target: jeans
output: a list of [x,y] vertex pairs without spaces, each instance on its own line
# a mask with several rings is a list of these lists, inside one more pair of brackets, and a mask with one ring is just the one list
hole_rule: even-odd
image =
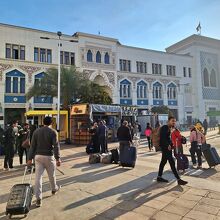
[[26,164],[27,162],[27,149],[22,147],[23,146],[19,146],[18,148],[18,152],[20,165],[23,164],[23,156],[25,152],[26,160]]
[[172,151],[167,150],[163,150],[162,152],[162,156],[159,168],[158,176],[161,177],[162,177],[164,168],[168,160],[170,165],[170,166],[173,173],[177,180],[181,179],[180,178],[178,174],[175,166],[175,162],[172,155]]
[[58,187],[56,183],[56,176],[55,172],[56,168],[56,162],[54,157],[52,156],[36,155],[35,158],[35,195],[37,199],[42,199],[42,180],[43,174],[45,170],[46,169],[49,179],[50,184],[52,191],[54,191],[59,188]]
[[[190,148],[191,157],[193,165],[196,165],[197,163],[197,161],[198,159],[198,166],[201,166],[202,164],[202,155],[201,146],[199,145],[191,144],[191,150]],[[197,155],[197,159],[196,161],[196,157],[195,154]]]

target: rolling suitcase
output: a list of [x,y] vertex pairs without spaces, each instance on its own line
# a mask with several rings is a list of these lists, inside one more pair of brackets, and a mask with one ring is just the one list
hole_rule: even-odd
[[178,171],[182,170],[184,171],[189,168],[189,161],[186,155],[179,153],[180,154],[176,154],[176,156],[175,156],[177,160],[177,169]]
[[9,215],[9,219],[10,217],[11,219],[12,215],[24,215],[26,218],[27,213],[30,211],[31,203],[33,195],[33,188],[31,184],[31,181],[34,167],[31,168],[31,172],[29,180],[29,183],[24,183],[27,172],[28,171],[27,166],[25,168],[22,184],[17,184],[12,187],[9,197],[6,207],[6,215]]
[[203,149],[203,154],[210,168],[219,164],[220,164],[220,158],[215,148],[213,147],[209,148],[208,148],[204,150]]
[[121,151],[120,154],[120,163],[122,167],[130,167],[134,168],[136,163],[137,154],[137,150],[136,147],[132,146],[128,146],[123,149],[123,154]]

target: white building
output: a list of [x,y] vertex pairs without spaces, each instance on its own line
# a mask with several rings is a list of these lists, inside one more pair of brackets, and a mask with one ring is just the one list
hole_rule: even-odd
[[[150,109],[154,106],[163,105],[167,105],[176,115],[181,123],[185,123],[186,120],[190,121],[194,118],[204,119],[208,110],[220,109],[220,100],[219,93],[220,79],[218,66],[219,62],[219,53],[220,41],[200,36],[194,35],[167,48],[167,52],[157,51],[121,45],[117,39],[77,32],[72,36],[66,35],[62,35],[61,61],[63,65],[75,65],[90,79],[106,87],[106,91],[111,95],[114,103],[129,105],[136,105],[141,109]],[[14,26],[10,25],[0,24],[0,124],[4,124],[13,118],[19,118],[24,121],[24,112],[31,107],[33,109],[55,109],[57,99],[33,98],[27,102],[25,94],[33,83],[43,77],[48,68],[57,66],[58,56],[58,49],[57,34],[55,33]],[[208,82],[204,81],[208,86],[204,86],[203,79],[208,77]],[[217,79],[213,81],[213,75]]]

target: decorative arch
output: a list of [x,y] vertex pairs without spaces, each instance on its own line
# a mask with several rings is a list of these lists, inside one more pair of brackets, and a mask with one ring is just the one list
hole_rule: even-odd
[[101,63],[101,55],[100,51],[97,51],[96,56],[96,63]]
[[176,84],[175,84],[172,82],[170,82],[167,87],[167,96],[168,100],[176,100],[177,98],[177,88]]
[[137,82],[137,99],[143,99],[147,98],[147,86],[148,86],[146,82],[143,80],[139,80],[141,81]]
[[204,87],[209,87],[210,86],[209,75],[207,68],[204,68],[203,73],[203,77]]
[[91,50],[88,50],[87,53],[87,62],[93,62],[93,55]]
[[25,83],[26,85],[25,78],[25,74],[20,71],[19,71],[16,69],[10,71],[5,74],[5,91],[6,93],[21,94],[25,94]]
[[104,63],[106,64],[110,64],[110,58],[108,52],[106,52],[104,58]]
[[128,79],[124,79],[122,80],[121,80],[119,84],[120,86],[120,98],[129,98],[129,99],[131,98],[131,94],[132,84]]
[[216,73],[214,69],[212,69],[210,76],[210,86],[213,87],[217,87],[217,84]]
[[161,83],[158,81],[157,81],[153,83],[153,99],[162,99],[162,95],[163,87],[162,83]]

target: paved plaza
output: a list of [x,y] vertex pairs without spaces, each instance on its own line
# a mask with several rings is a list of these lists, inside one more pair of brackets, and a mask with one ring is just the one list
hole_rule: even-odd
[[[184,174],[183,179],[189,182],[188,186],[181,187],[177,185],[168,165],[167,164],[164,176],[170,180],[169,184],[157,183],[155,180],[157,173],[160,160],[160,153],[152,152],[148,152],[145,139],[141,139],[141,144],[138,148],[138,154],[137,163],[135,169],[126,169],[113,164],[107,165],[100,164],[90,165],[88,162],[88,156],[85,152],[85,147],[62,146],[62,157],[63,163],[60,169],[66,174],[57,173],[58,183],[62,185],[61,191],[56,196],[51,196],[47,175],[45,174],[43,190],[43,206],[40,208],[35,208],[35,198],[33,198],[33,203],[32,208],[26,219],[29,220],[81,220],[91,219],[96,220],[123,219],[127,220],[131,219],[140,220],[144,219],[159,220],[176,220],[180,219],[187,220],[193,219],[204,220],[220,220],[220,166],[209,170],[206,162],[203,170],[189,170]],[[24,167],[18,166],[18,159],[16,156],[15,161],[16,165],[15,170],[8,172],[0,170],[0,220],[7,219],[5,215],[5,208],[10,189],[15,184],[21,182]],[[220,151],[220,137],[215,130],[208,133],[208,142],[214,146]],[[118,143],[111,143],[110,148],[118,147]],[[3,159],[1,156],[0,165],[2,168]],[[188,146],[185,151],[188,155]]]

